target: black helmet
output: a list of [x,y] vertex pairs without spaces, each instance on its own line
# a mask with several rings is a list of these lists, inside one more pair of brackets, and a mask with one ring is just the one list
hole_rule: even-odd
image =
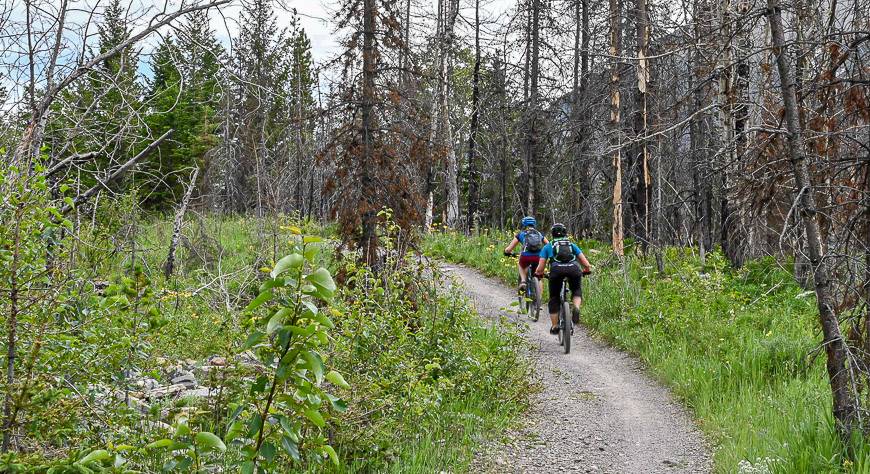
[[551,233],[554,238],[559,238],[567,236],[567,229],[565,225],[561,223],[555,223],[551,228]]

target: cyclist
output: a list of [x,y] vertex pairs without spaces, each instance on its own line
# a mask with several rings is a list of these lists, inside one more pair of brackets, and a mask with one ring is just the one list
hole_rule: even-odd
[[[522,219],[521,223],[520,230],[504,250],[504,256],[511,256],[513,251],[518,245],[522,244],[522,251],[517,264],[518,268],[520,282],[519,289],[521,293],[525,292],[527,283],[526,280],[526,269],[530,266],[538,265],[539,255],[542,249],[548,242],[545,236],[536,229],[537,223],[536,219],[531,216],[527,216]],[[542,283],[539,278],[537,287],[539,299],[542,294]]]
[[591,265],[579,247],[568,239],[566,225],[557,222],[551,229],[552,241],[543,247],[535,274],[542,279],[546,263],[550,262],[549,291],[548,308],[551,320],[551,334],[559,334],[559,324],[558,317],[562,283],[567,278],[572,295],[572,320],[574,324],[579,324],[579,308],[582,302],[580,288],[581,270],[580,266],[584,267],[581,273],[586,274],[591,273]]

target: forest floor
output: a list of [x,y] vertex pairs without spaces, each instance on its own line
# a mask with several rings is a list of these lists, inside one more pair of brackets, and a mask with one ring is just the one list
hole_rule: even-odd
[[555,337],[548,333],[548,317],[544,314],[538,322],[532,323],[509,309],[515,292],[501,283],[462,266],[445,265],[444,270],[453,275],[464,285],[479,314],[497,320],[503,319],[526,325],[525,335],[531,345],[543,390],[536,396],[531,409],[521,427],[509,433],[498,442],[487,447],[476,462],[480,471],[489,472],[709,472],[711,468],[709,450],[703,436],[685,409],[674,400],[667,389],[650,378],[638,360],[591,338],[583,325],[576,327],[571,354],[564,354]]

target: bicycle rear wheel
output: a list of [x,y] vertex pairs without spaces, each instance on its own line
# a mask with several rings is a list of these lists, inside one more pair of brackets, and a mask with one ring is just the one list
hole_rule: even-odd
[[531,275],[528,281],[529,293],[528,310],[530,318],[534,321],[538,321],[540,310],[540,296],[538,293],[537,278],[533,275]]
[[571,314],[571,309],[569,303],[563,301],[561,310],[562,314],[562,321],[560,332],[565,354],[570,353],[571,343],[571,337],[573,329],[573,324]]
[[[517,290],[518,294],[519,313],[521,314],[527,312],[526,305],[526,292]],[[517,284],[518,289],[521,282],[521,280],[518,276]]]

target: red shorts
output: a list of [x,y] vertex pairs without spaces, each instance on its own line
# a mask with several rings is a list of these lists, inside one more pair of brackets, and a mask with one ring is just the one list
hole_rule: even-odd
[[524,269],[530,266],[534,266],[538,265],[540,257],[536,255],[521,255],[519,258],[519,266]]

